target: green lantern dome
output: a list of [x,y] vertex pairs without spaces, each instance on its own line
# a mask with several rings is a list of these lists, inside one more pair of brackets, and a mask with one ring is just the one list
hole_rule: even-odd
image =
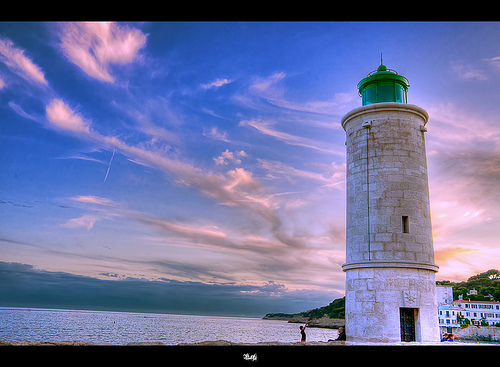
[[400,75],[396,71],[389,69],[383,64],[381,59],[381,64],[376,71],[369,73],[367,77],[361,80],[358,84],[358,89],[359,93],[362,98],[362,106],[377,103],[390,102],[407,103],[407,92],[409,85],[408,79]]

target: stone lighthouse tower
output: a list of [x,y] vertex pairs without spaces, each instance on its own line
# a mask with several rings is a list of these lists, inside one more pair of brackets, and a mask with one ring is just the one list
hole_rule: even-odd
[[439,340],[439,333],[435,286],[435,274],[439,269],[434,263],[434,257],[429,198],[425,137],[428,113],[420,107],[407,103],[408,80],[382,64],[377,69],[359,82],[358,87],[362,100],[362,106],[351,111],[342,118],[342,125],[346,133],[347,160],[346,201],[347,205],[346,228],[346,263],[342,266],[346,276],[346,333],[348,341],[373,342],[399,342],[403,341],[434,342]]

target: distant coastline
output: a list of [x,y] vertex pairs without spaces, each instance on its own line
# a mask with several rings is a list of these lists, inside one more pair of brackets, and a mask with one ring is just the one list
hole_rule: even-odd
[[262,318],[265,320],[277,320],[288,321],[288,323],[299,323],[303,324],[308,323],[308,327],[313,327],[326,328],[337,329],[341,326],[345,326],[345,319],[331,318],[326,315],[320,318],[311,318],[303,316],[296,314],[286,314],[279,313],[275,314],[268,314]]
[[345,297],[342,297],[331,302],[329,305],[303,312],[291,314],[283,313],[268,313],[262,318],[265,320],[280,320],[287,321],[290,323],[306,323],[307,321],[309,327],[314,327],[338,329],[341,326],[345,326]]

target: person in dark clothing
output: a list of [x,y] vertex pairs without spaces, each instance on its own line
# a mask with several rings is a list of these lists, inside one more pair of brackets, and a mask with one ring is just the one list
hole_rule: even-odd
[[346,335],[343,327],[341,325],[338,330],[338,338],[335,340],[346,340]]
[[301,342],[305,342],[306,340],[306,335],[305,331],[306,327],[308,324],[307,322],[304,326],[300,326],[299,328],[301,333]]

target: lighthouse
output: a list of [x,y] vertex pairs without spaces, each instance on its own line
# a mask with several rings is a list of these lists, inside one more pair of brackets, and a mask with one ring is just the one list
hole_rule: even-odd
[[346,331],[347,341],[360,342],[437,342],[439,338],[435,277],[438,267],[434,263],[434,255],[431,223],[425,138],[429,116],[423,108],[407,103],[409,80],[383,64],[381,59],[381,65],[358,83],[358,90],[362,100],[362,106],[347,113],[341,121],[346,137],[346,262],[342,267],[346,275]]

